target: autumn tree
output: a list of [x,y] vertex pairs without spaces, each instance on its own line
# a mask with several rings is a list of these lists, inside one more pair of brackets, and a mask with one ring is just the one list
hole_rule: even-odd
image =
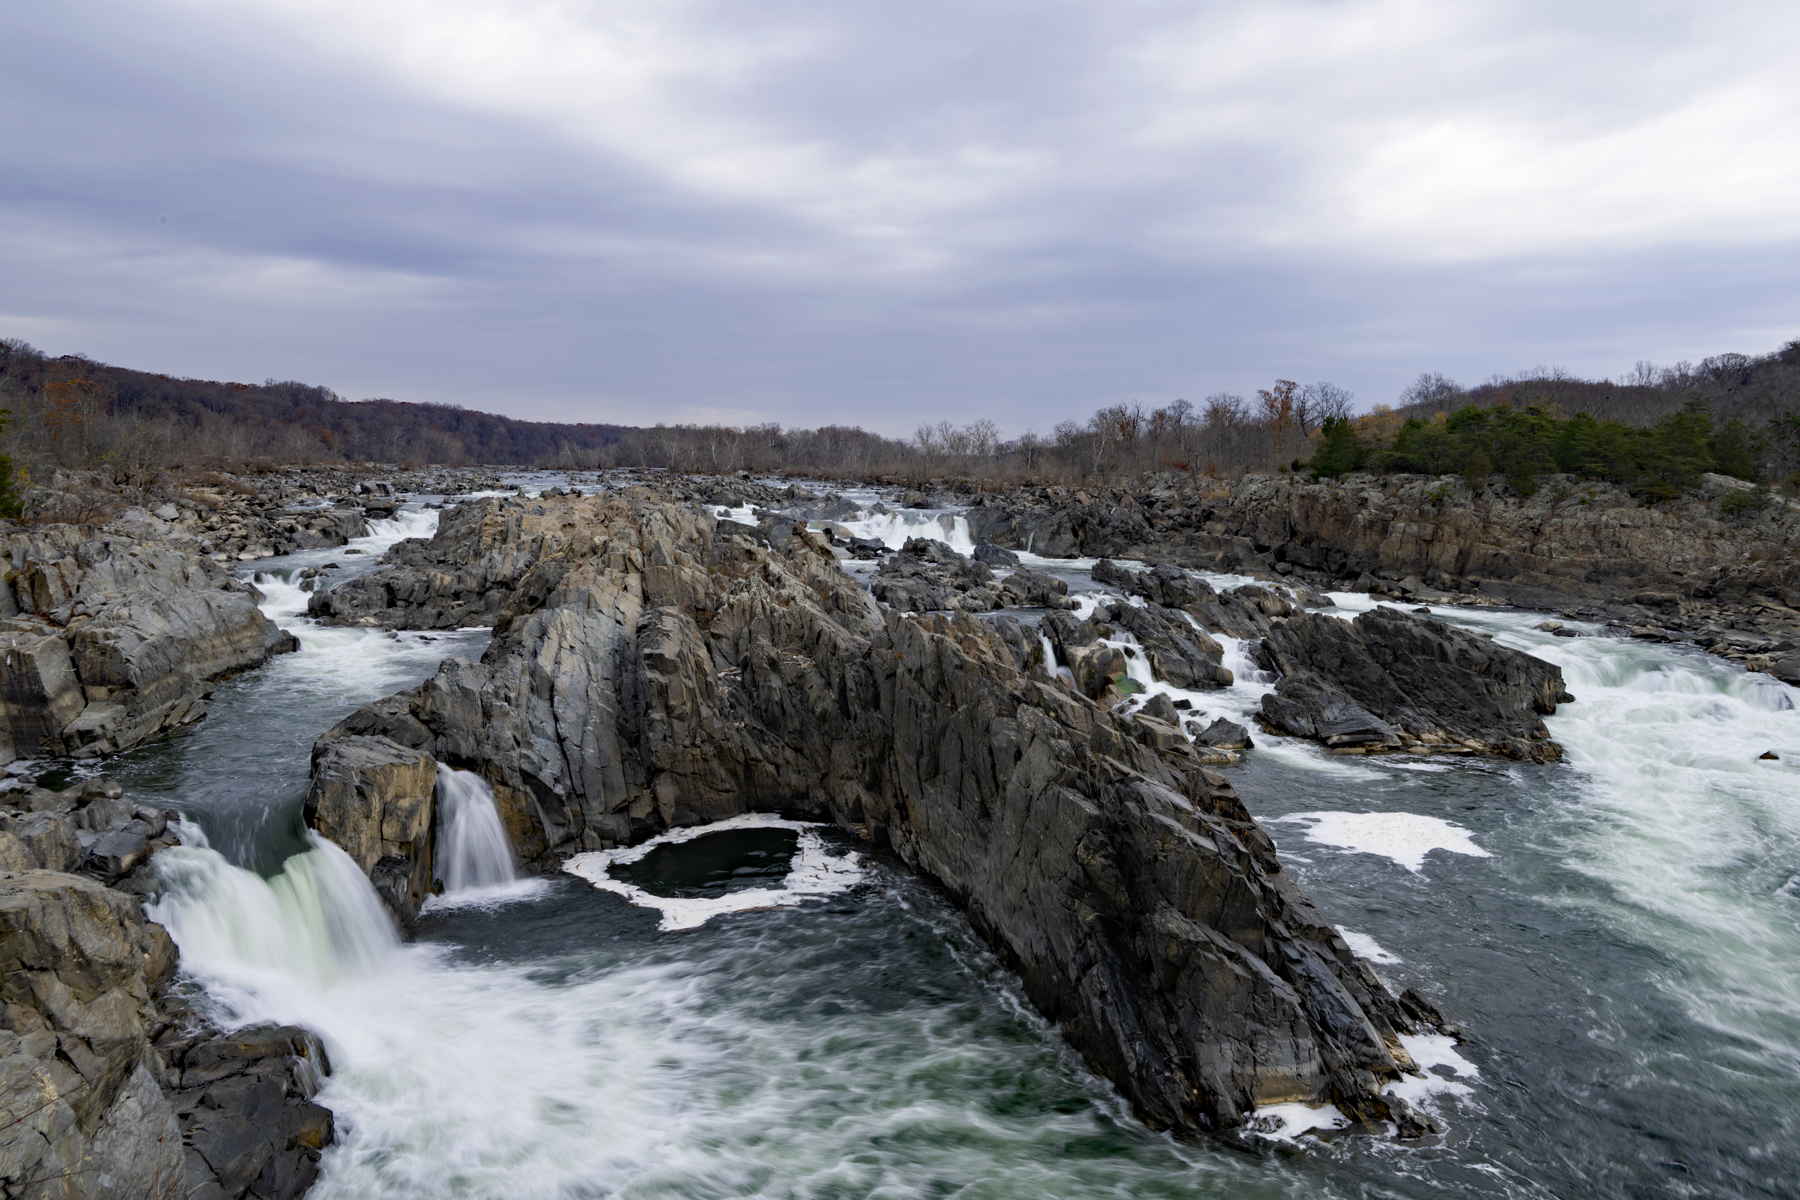
[[1282,379],[1271,389],[1258,389],[1258,396],[1260,415],[1268,432],[1272,457],[1279,459],[1284,456],[1298,423],[1298,404],[1300,385],[1294,381]]

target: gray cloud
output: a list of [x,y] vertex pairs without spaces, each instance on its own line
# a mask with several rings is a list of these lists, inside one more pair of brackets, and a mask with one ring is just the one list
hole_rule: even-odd
[[1799,331],[1800,162],[1795,20],[1772,6],[1634,9],[1399,3],[909,5],[503,4],[493,0],[292,0],[134,5],[78,0],[0,17],[15,68],[0,84],[11,145],[0,161],[0,331],[62,351],[187,375],[322,381],[349,395],[448,400],[515,415],[604,420],[846,421],[903,433],[920,420],[991,415],[1011,430],[1047,426],[1116,399],[1164,400],[1289,378],[1329,378],[1382,401],[1423,368],[1471,379],[1541,363],[1612,375],[1634,362],[1770,347]]

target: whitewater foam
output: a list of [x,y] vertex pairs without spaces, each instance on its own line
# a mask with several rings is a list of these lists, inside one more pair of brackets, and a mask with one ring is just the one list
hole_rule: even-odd
[[1404,812],[1327,812],[1298,813],[1274,819],[1280,823],[1306,824],[1305,836],[1311,841],[1336,848],[1383,856],[1416,873],[1423,871],[1426,855],[1435,850],[1482,858],[1492,856],[1473,842],[1469,830],[1439,818]]
[[1400,957],[1387,950],[1369,935],[1340,928],[1339,933],[1353,953],[1369,962],[1380,965],[1398,964],[1403,961]]
[[[831,853],[818,833],[819,824],[792,821],[764,814],[748,814],[705,825],[674,830],[632,847],[579,854],[564,862],[563,869],[638,906],[655,909],[662,913],[659,929],[669,931],[696,929],[715,916],[799,905],[805,901],[841,893],[860,883],[864,875],[858,852]],[[715,833],[745,829],[786,829],[798,832],[797,846],[782,887],[746,889],[711,898],[662,897],[609,875],[609,867],[640,861],[659,846],[684,843]]]

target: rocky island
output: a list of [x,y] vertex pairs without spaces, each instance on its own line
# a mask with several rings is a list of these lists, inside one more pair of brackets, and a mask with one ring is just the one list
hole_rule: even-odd
[[[1234,665],[1267,673],[1256,736],[1301,739],[1341,755],[1484,756],[1543,765],[1562,754],[1542,720],[1571,698],[1556,666],[1425,613],[1379,606],[1350,620],[1331,615],[1328,587],[1479,608],[1530,601],[1646,641],[1689,638],[1779,677],[1793,668],[1792,556],[1795,515],[1783,506],[1737,527],[1708,514],[1705,495],[1647,514],[1597,492],[1533,508],[1437,483],[1246,479],[1229,490],[1169,483],[1138,492],[1023,490],[962,496],[973,554],[925,536],[877,551],[857,545],[843,506],[818,491],[734,481],[612,478],[599,485],[452,503],[429,538],[398,541],[379,566],[338,586],[316,567],[295,576],[320,626],[401,631],[493,630],[481,658],[449,657],[425,682],[354,711],[315,741],[303,818],[365,873],[397,927],[412,927],[440,885],[440,766],[484,779],[518,867],[547,875],[571,857],[759,812],[826,826],[933,879],[1076,1050],[1153,1129],[1228,1133],[1271,1105],[1333,1106],[1358,1126],[1417,1140],[1441,1129],[1397,1084],[1422,1073],[1404,1039],[1462,1032],[1419,991],[1390,989],[1295,881],[1225,774],[1253,733],[1141,692],[1144,677],[1198,697],[1235,684]],[[0,1174],[18,1195],[301,1195],[333,1136],[333,1115],[313,1101],[330,1068],[318,1037],[294,1025],[222,1029],[179,984],[176,947],[139,904],[158,890],[155,852],[178,841],[176,812],[138,807],[103,778],[37,787],[26,772],[0,798],[0,918],[6,922],[5,1132]],[[13,533],[4,668],[9,759],[109,755],[200,719],[211,683],[295,646],[256,606],[262,594],[226,568],[305,544],[340,545],[395,509],[399,488],[355,490],[278,479],[233,522],[195,505],[129,512],[105,526],[38,526]],[[1019,553],[1098,557],[1085,599]],[[433,478],[441,496],[495,480]],[[321,517],[289,516],[306,490]],[[1216,588],[1207,573],[1250,579]]]

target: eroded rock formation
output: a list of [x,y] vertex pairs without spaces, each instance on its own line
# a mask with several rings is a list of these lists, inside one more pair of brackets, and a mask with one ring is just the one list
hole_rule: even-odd
[[[1007,616],[980,620],[964,612],[911,616],[878,606],[812,538],[775,538],[639,490],[605,497],[535,501],[529,514],[473,505],[463,546],[441,535],[391,574],[415,579],[430,571],[511,583],[483,661],[448,660],[427,683],[358,712],[323,737],[316,762],[395,761],[411,750],[488,778],[520,853],[545,869],[572,852],[636,842],[667,829],[760,810],[831,822],[886,847],[941,882],[1072,1043],[1155,1125],[1185,1129],[1231,1127],[1259,1104],[1333,1101],[1353,1116],[1422,1128],[1405,1104],[1381,1093],[1411,1063],[1396,1036],[1416,1024],[1301,893],[1230,786],[1179,737],[1165,743],[1148,722],[1112,713],[1047,673],[1040,642]],[[407,624],[466,620],[469,591],[460,584],[393,610]],[[371,802],[360,809],[363,829],[386,825]],[[385,596],[381,571],[356,596]]]
[[10,558],[0,586],[0,761],[39,755],[93,756],[113,752],[203,717],[211,680],[254,665],[295,643],[258,610],[252,590],[230,578],[216,562],[160,541],[152,530],[139,537],[116,529],[51,525],[6,537]]
[[1749,666],[1800,683],[1800,502],[1770,495],[1762,506],[1733,514],[1722,503],[1743,484],[1714,476],[1676,501],[1645,503],[1613,485],[1566,476],[1543,476],[1531,497],[1515,494],[1498,477],[1477,488],[1459,477],[1355,476],[1320,483],[1293,476],[1248,475],[1233,484],[1166,474],[1133,488],[1030,487],[972,498],[967,520],[974,537],[1050,555],[1110,556],[1245,573],[1435,602],[1476,599],[1613,619],[1638,636],[1661,640],[1691,640]]
[[1435,619],[1378,607],[1348,622],[1314,613],[1300,613],[1273,624],[1259,645],[1265,667],[1281,674],[1273,692],[1264,696],[1260,720],[1274,732],[1317,740],[1328,747],[1455,748],[1541,762],[1557,760],[1562,755],[1540,718],[1570,699],[1558,667]]

